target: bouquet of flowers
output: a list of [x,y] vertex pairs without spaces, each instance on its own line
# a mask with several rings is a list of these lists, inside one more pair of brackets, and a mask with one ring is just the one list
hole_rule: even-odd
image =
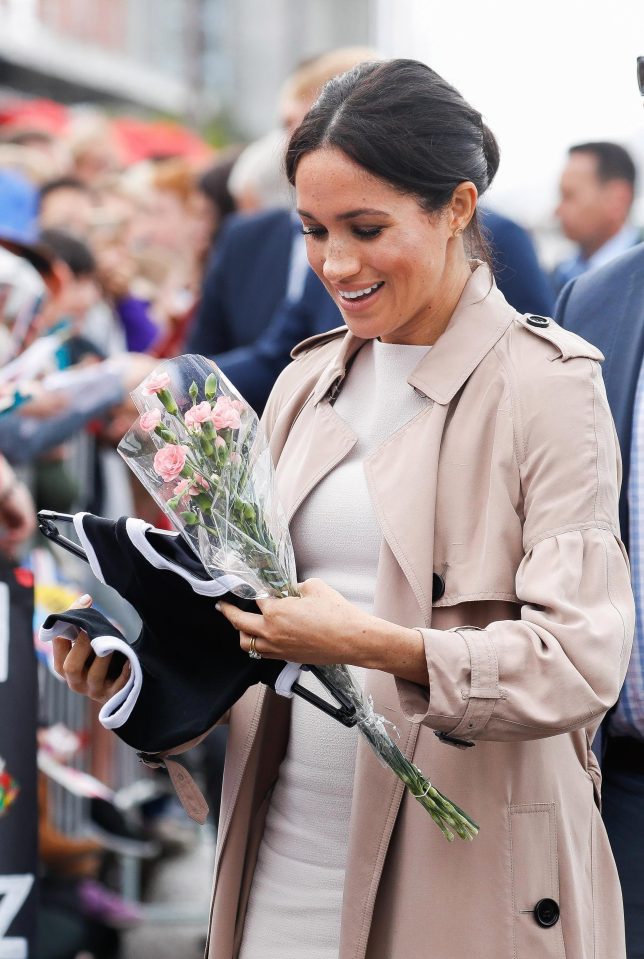
[[[131,394],[141,416],[119,444],[119,452],[198,556],[223,593],[229,591],[245,599],[298,596],[294,557],[287,523],[276,496],[272,459],[256,415],[211,361],[190,355],[167,361],[155,371]],[[315,666],[315,672],[341,703],[350,703],[355,710],[356,724],[382,763],[388,765],[432,817],[447,839],[474,839],[479,829],[469,816],[447,798],[403,754],[387,731],[386,723],[356,685],[345,665]]]

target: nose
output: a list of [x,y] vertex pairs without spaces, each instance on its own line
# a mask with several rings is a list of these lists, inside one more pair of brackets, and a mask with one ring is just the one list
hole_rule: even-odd
[[337,242],[328,244],[323,265],[323,274],[326,280],[335,284],[353,277],[359,273],[361,266],[360,260],[352,248],[346,243]]

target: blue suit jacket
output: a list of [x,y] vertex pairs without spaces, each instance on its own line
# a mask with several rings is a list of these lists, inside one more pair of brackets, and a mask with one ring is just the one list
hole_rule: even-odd
[[255,215],[233,215],[226,219],[220,233],[214,253],[206,274],[199,310],[186,346],[186,352],[211,355],[251,344],[266,330],[277,308],[286,295],[294,227],[290,214],[284,209],[263,212]]
[[489,241],[492,248],[494,274],[497,285],[508,301],[518,312],[551,316],[554,308],[554,293],[549,280],[539,263],[533,242],[528,232],[516,222],[488,209],[481,209],[481,224],[489,236]]
[[555,317],[560,324],[578,334],[595,345],[603,352],[605,359],[602,369],[609,403],[615,423],[621,449],[623,468],[623,480],[620,501],[620,521],[622,538],[628,549],[628,506],[627,495],[634,402],[638,378],[644,355],[644,244],[640,244],[598,270],[582,275],[565,286],[557,303]]

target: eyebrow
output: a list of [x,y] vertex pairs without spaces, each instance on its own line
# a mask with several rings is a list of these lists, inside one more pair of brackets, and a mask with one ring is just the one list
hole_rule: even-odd
[[[373,215],[390,217],[390,215],[384,211],[372,208],[360,208],[337,215],[336,219],[341,220],[345,220],[355,218],[364,215]],[[306,211],[298,209],[297,211],[299,215],[308,219],[314,220],[317,218]]]

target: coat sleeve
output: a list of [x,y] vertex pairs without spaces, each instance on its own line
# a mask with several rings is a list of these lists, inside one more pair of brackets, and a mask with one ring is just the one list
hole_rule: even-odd
[[503,741],[536,739],[563,733],[592,724],[615,703],[627,668],[634,627],[634,611],[627,557],[619,538],[617,511],[620,466],[619,454],[598,363],[584,358],[550,361],[544,375],[533,376],[520,383],[515,401],[516,446],[524,508],[524,557],[516,574],[516,594],[521,605],[520,619],[492,622],[484,629],[464,627],[446,631],[422,628],[429,678],[429,688],[396,679],[402,711],[408,719],[468,739]]

